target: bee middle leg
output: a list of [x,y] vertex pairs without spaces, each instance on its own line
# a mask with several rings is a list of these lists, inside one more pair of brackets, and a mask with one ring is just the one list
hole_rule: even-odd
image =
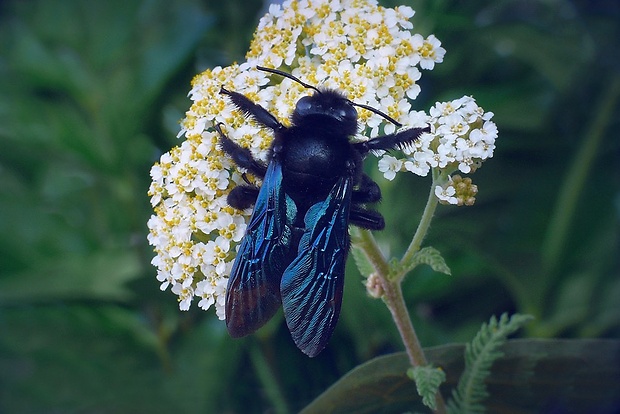
[[358,205],[353,205],[350,212],[349,219],[350,223],[358,227],[370,230],[383,230],[385,227],[385,221],[382,215],[378,211],[366,209]]
[[362,173],[360,182],[357,189],[354,190],[352,196],[352,202],[357,204],[360,203],[372,203],[377,202],[381,200],[381,192],[379,187],[377,183],[371,179],[368,175]]
[[259,188],[255,186],[249,185],[239,185],[231,190],[227,197],[227,203],[232,207],[236,209],[243,210],[252,207],[255,203],[259,192]]
[[225,135],[221,128],[221,124],[218,124],[214,127],[220,136],[219,142],[221,149],[232,158],[236,165],[247,170],[253,175],[260,178],[264,178],[267,168],[264,164],[253,157],[250,150],[242,147],[233,141]]

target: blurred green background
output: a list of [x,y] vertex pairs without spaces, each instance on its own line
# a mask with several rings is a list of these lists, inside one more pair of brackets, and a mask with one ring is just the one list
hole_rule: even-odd
[[[328,348],[316,359],[308,359],[294,347],[280,315],[254,337],[232,341],[212,311],[179,312],[174,294],[159,291],[146,238],[150,206],[148,201],[149,167],[177,142],[178,123],[190,103],[186,96],[192,76],[209,67],[242,61],[253,31],[266,6],[260,1],[72,0],[0,1],[0,413],[206,412],[236,413],[298,410],[353,367],[375,356],[403,349],[385,305],[367,297],[359,275],[350,261],[341,320]],[[385,6],[408,4],[418,11],[413,19],[416,32],[436,35],[447,50],[444,62],[422,76],[422,92],[413,107],[427,110],[435,102],[472,94],[485,110],[494,112],[500,134],[495,155],[472,177],[480,190],[474,208],[440,207],[425,244],[442,251],[454,276],[439,275],[424,267],[408,278],[403,286],[414,322],[424,346],[468,341],[489,316],[507,311],[529,313],[537,318],[522,335],[533,337],[620,337],[619,217],[620,207],[620,3],[613,0],[495,1],[393,0],[380,2]],[[403,176],[391,182],[380,179],[387,230],[376,236],[385,249],[401,255],[417,224],[430,184],[429,178]],[[369,170],[378,178],[376,166],[368,159]]]

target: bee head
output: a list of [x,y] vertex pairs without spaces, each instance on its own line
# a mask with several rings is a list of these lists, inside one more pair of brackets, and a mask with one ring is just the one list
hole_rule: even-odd
[[394,124],[398,127],[403,126],[391,117],[375,108],[362,104],[355,103],[347,98],[340,92],[332,89],[320,89],[304,82],[291,74],[278,70],[257,66],[257,69],[286,77],[297,82],[305,87],[316,91],[313,95],[301,98],[297,103],[291,118],[293,124],[298,125],[311,122],[314,127],[320,127],[324,126],[332,128],[337,127],[348,136],[352,135],[356,132],[358,115],[355,106],[366,109],[383,117]]
[[318,90],[312,95],[303,97],[297,102],[296,107],[292,115],[292,123],[298,125],[308,122],[312,122],[318,126],[322,123],[336,124],[339,127],[349,131],[353,129],[352,135],[356,131],[358,114],[351,101],[350,101],[339,92],[331,89]]

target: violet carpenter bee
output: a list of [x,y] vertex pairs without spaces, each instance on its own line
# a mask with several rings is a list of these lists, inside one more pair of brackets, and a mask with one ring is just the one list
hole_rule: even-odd
[[287,326],[297,347],[312,358],[325,348],[336,326],[342,302],[345,268],[350,242],[348,230],[349,224],[372,230],[382,230],[385,225],[382,215],[365,205],[381,200],[380,188],[362,169],[363,160],[369,152],[403,148],[413,143],[428,128],[413,128],[382,136],[363,142],[351,143],[349,139],[358,131],[358,115],[355,107],[362,107],[380,115],[400,127],[399,123],[380,111],[368,106],[354,103],[337,90],[314,87],[285,72],[261,67],[257,69],[289,78],[314,91],[312,95],[300,98],[291,116],[291,127],[286,127],[265,109],[241,94],[221,88],[220,93],[228,96],[237,109],[264,127],[273,131],[274,136],[266,164],[254,158],[249,151],[230,140],[217,124],[221,148],[241,167],[262,180],[260,188],[249,183],[234,188],[228,196],[228,203],[236,209],[254,208],[245,235],[240,245],[228,282],[225,307],[227,328],[231,336],[240,337],[252,333],[266,323],[282,305]]

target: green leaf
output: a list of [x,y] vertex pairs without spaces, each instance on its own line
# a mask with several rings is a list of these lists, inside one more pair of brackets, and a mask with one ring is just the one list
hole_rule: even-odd
[[451,275],[451,271],[441,254],[437,249],[429,246],[421,249],[413,255],[410,261],[401,265],[402,274],[406,274],[420,264],[425,264],[430,266],[434,271],[446,274],[447,275]]
[[218,406],[217,402],[227,391],[227,384],[231,384],[240,347],[230,342],[220,322],[195,325],[192,333],[177,334],[173,346],[168,347],[148,320],[128,308],[114,306],[53,305],[4,308],[0,320],[0,330],[11,334],[0,336],[0,406],[2,413],[85,412],[141,412],[145,413],[196,412],[224,412],[226,407]]
[[446,375],[444,371],[439,368],[436,368],[431,365],[419,366],[411,368],[407,371],[407,375],[415,382],[418,394],[422,397],[422,403],[433,410],[437,409],[435,396],[439,390],[439,386],[446,380]]
[[[584,339],[573,340],[563,339],[548,340],[527,339],[507,341],[501,348],[502,357],[496,360],[486,381],[490,396],[483,404],[489,412],[549,412],[555,410],[566,412],[570,407],[570,412],[609,412],[610,407],[617,407],[620,402],[620,340]],[[400,353],[376,358],[355,368],[328,389],[303,410],[301,414],[328,413],[380,413],[384,414],[426,410],[422,404],[414,385],[406,373],[411,366],[405,353]],[[440,387],[444,396],[455,386],[464,368],[464,345],[446,345],[425,350],[428,361],[446,372],[446,381]]]
[[351,248],[351,253],[357,268],[362,275],[366,278],[370,276],[371,274],[375,272],[374,268],[370,262],[362,249],[358,248],[354,245],[352,249]]
[[375,273],[375,269],[374,267],[366,255],[363,249],[359,247],[362,244],[361,231],[368,231],[353,227],[350,229],[351,243],[351,253],[357,268],[361,275],[365,278],[369,277],[373,273]]
[[[411,366],[405,352],[376,358],[355,368],[328,389],[301,412],[303,414],[326,413],[400,413],[414,409],[421,410],[425,409],[417,392],[415,385],[407,375],[407,371]],[[426,355],[433,364],[441,367],[448,373],[446,385],[455,385],[457,378],[454,374],[460,370],[463,346],[459,345],[448,345],[428,350]]]
[[555,288],[555,297],[552,302],[553,307],[548,317],[536,327],[536,335],[542,337],[552,337],[557,335],[564,330],[574,325],[587,318],[592,309],[593,297],[596,281],[595,275],[588,273],[565,275],[563,283]]
[[494,315],[488,324],[483,324],[480,330],[471,342],[466,345],[465,356],[465,371],[461,377],[456,390],[452,394],[452,399],[447,406],[450,413],[485,413],[485,407],[481,404],[489,395],[484,382],[489,375],[492,364],[504,354],[498,349],[506,340],[508,335],[512,334],[532,318],[531,316],[515,314],[509,319],[505,312],[498,321]]
[[612,327],[620,325],[620,278],[607,284],[595,306],[596,313],[586,326],[583,327],[584,332],[584,336],[594,336],[611,329]]
[[129,281],[134,280],[141,276],[142,266],[140,259],[135,251],[110,250],[92,253],[88,255],[76,254],[53,258],[43,262],[37,262],[35,266],[26,270],[3,276],[0,280],[0,303],[7,303],[68,299],[124,300],[130,298],[130,293],[126,286]]

